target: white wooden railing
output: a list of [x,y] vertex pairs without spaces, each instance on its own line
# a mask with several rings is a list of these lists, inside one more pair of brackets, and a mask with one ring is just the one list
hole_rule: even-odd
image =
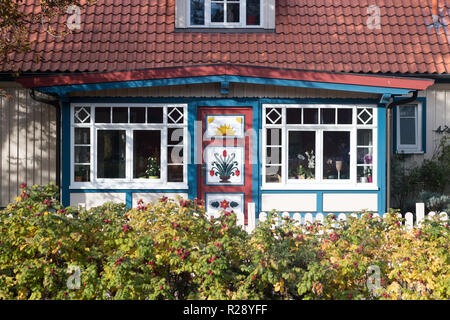
[[[449,215],[445,212],[440,212],[440,213],[432,211],[425,215],[425,207],[424,203],[416,203],[416,219],[414,222],[414,214],[411,212],[407,212],[404,217],[405,217],[404,223],[408,230],[410,230],[415,226],[419,226],[424,221],[425,217],[430,218],[439,214],[441,221],[449,221]],[[258,221],[265,221],[267,218],[267,212],[259,212],[259,218],[256,217],[256,210],[255,203],[248,203],[248,218],[247,225],[244,225],[244,218],[243,214],[238,214],[237,219],[238,219],[237,224],[243,226],[246,231],[250,233],[254,230],[258,223]],[[326,215],[333,213],[322,214],[324,213],[308,213],[304,214],[296,213],[282,212],[281,216],[291,217],[300,224],[304,224],[316,222],[323,222]],[[348,214],[342,213],[334,213],[339,221],[346,221]],[[385,214],[374,213],[373,217],[383,217]],[[352,213],[351,216],[357,216],[356,214]],[[399,213],[399,217],[403,216]]]

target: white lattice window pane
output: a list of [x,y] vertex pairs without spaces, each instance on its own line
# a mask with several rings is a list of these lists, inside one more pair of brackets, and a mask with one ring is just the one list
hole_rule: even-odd
[[148,108],[147,109],[147,122],[150,123],[163,123],[163,108],[161,107],[150,107]]
[[372,129],[358,129],[357,132],[357,183],[373,183],[373,164],[374,160],[373,155],[374,150],[373,143],[373,134]]
[[270,108],[266,109],[266,120],[267,124],[281,124],[282,122],[282,109],[280,108]]
[[180,107],[169,107],[168,110],[167,119],[168,117],[168,123],[180,124],[184,122],[184,108]]
[[90,107],[75,107],[74,110],[74,123],[90,123],[90,119],[91,109]]
[[281,165],[279,166],[266,166],[265,171],[266,177],[265,181],[267,182],[265,183],[281,183],[282,181],[282,167]]
[[358,108],[357,111],[357,124],[369,125],[373,123],[373,109],[371,108]]
[[286,123],[289,124],[302,124],[302,109],[300,108],[286,108]]

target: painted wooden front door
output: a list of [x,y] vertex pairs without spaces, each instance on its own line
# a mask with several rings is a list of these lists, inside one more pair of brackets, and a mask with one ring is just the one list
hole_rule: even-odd
[[247,223],[247,205],[252,199],[252,173],[251,156],[252,136],[251,132],[252,120],[252,108],[226,108],[206,107],[198,109],[198,119],[202,124],[202,160],[198,167],[198,197],[205,201],[206,210],[211,215],[218,216],[223,209],[237,213],[243,213],[245,223]]

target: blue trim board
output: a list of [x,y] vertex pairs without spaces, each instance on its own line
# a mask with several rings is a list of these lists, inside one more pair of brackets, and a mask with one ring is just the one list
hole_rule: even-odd
[[131,88],[149,87],[193,84],[216,83],[242,83],[283,86],[309,88],[344,91],[357,92],[374,93],[384,95],[406,95],[413,90],[405,88],[396,88],[369,86],[322,82],[316,82],[297,80],[290,80],[270,78],[251,77],[239,76],[222,75],[220,76],[188,77],[178,78],[129,81],[107,82],[103,83],[85,84],[39,87],[35,89],[41,92],[46,93],[53,93],[64,96],[71,92]]
[[192,200],[197,197],[197,165],[195,161],[195,156],[197,148],[196,143],[196,132],[194,132],[195,128],[195,122],[197,118],[197,104],[193,103],[188,103],[188,132],[190,132],[191,141],[190,139],[189,144],[190,150],[190,158],[187,165],[188,174],[187,172],[188,182],[187,180],[188,186],[188,198]]
[[260,198],[261,174],[261,170],[262,166],[261,159],[260,134],[262,127],[261,114],[262,116],[262,105],[260,101],[252,102],[253,116],[253,127],[254,133],[253,137],[252,156],[253,163],[252,172],[252,192],[253,196],[252,200],[255,204],[255,210],[258,217],[261,206],[260,205],[261,196]]
[[386,154],[391,151],[386,149],[386,109],[383,105],[379,105],[377,109],[378,111],[378,119],[377,128],[378,134],[378,157],[377,161],[378,173],[377,179],[379,188],[380,189],[378,197],[378,211],[383,213],[386,212]]
[[[379,99],[372,99],[348,98],[344,99],[330,98],[251,98],[208,98],[186,97],[161,98],[147,97],[70,97],[70,103],[186,103],[189,105],[194,105],[204,107],[220,107],[224,106],[235,107],[248,107],[265,104],[325,104],[329,103],[336,104],[370,104],[379,105]],[[196,120],[197,115],[195,115]]]
[[133,193],[131,192],[127,192],[126,195],[126,207],[127,209],[131,209],[132,207],[132,203]]
[[316,193],[316,202],[317,200],[316,207],[316,212],[321,213],[323,213],[323,196],[324,192],[322,191],[320,191]]
[[61,189],[61,201],[64,206],[70,206],[70,196],[69,189],[71,174],[71,170],[70,165],[71,161],[70,138],[71,125],[70,112],[70,104],[67,102],[62,102],[62,133],[61,137],[62,141],[62,145],[61,149],[62,155],[62,160]]

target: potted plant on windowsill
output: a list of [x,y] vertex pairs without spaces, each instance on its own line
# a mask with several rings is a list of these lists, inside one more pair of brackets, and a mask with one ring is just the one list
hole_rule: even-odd
[[297,178],[300,179],[314,179],[315,164],[315,160],[314,151],[312,150],[309,152],[305,152],[306,157],[301,154],[296,155],[300,161],[304,161],[307,160],[307,166],[303,166],[301,163],[297,168]]
[[147,164],[147,168],[145,172],[146,176],[145,178],[152,179],[159,179],[160,172],[160,168],[158,160],[156,157],[149,157],[148,160]]
[[84,177],[85,179],[86,177],[85,181],[87,181],[87,169],[84,167],[81,166],[77,168],[75,173],[75,177],[74,177],[76,182],[82,182]]
[[304,169],[302,165],[299,165],[297,169],[297,177],[299,180],[306,179],[306,175],[305,168]]

